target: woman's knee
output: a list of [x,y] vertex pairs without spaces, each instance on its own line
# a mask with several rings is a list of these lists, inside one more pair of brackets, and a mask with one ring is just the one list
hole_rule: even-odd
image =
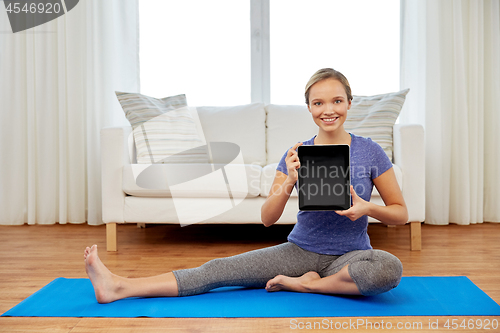
[[402,277],[403,267],[401,261],[395,256],[387,252],[379,250],[372,250],[370,254],[363,260],[352,263],[349,267],[349,272],[353,280],[357,285],[359,290],[362,294],[367,296],[379,294],[390,290],[398,286]]
[[221,271],[225,270],[228,262],[227,258],[217,258],[209,261],[198,267],[198,269],[206,274],[214,274]]
[[387,252],[380,251],[380,260],[383,264],[382,263],[382,268],[385,274],[383,274],[390,289],[389,290],[394,288],[398,286],[401,280],[403,271],[403,266],[400,260],[395,256]]

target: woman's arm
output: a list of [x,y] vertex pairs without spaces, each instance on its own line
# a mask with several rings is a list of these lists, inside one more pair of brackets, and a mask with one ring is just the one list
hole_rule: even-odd
[[287,153],[285,160],[287,165],[288,175],[280,171],[277,171],[269,194],[261,209],[261,220],[266,227],[273,225],[280,217],[298,178],[298,172],[297,170],[300,166],[298,155],[296,150],[298,146],[303,145],[300,141],[292,147]]
[[289,179],[287,175],[280,171],[276,171],[276,175],[272,185],[271,190],[265,202],[261,208],[261,219],[263,223],[267,227],[273,225],[281,216],[285,206],[293,189],[295,182]]
[[373,182],[380,194],[386,206],[380,206],[364,200],[357,195],[351,185],[351,193],[353,200],[353,205],[350,209],[343,211],[336,211],[338,215],[346,216],[353,221],[364,215],[367,215],[381,221],[383,223],[389,225],[402,225],[408,222],[408,214],[406,205],[402,194],[396,179],[393,168],[391,168],[373,180]]
[[373,182],[381,196],[386,206],[381,206],[371,203],[368,215],[388,225],[402,225],[408,223],[408,213],[406,205],[395,175],[393,167],[389,169],[381,175],[373,180]]

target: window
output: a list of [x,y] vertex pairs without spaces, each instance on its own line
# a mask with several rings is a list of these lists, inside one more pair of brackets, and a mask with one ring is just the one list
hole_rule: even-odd
[[354,95],[370,95],[399,91],[399,50],[400,38],[399,0],[374,1],[370,0],[311,0],[307,1],[287,0],[270,0],[270,38],[271,102],[275,104],[304,104],[304,88],[311,75],[320,68],[330,67],[340,71],[347,77]]
[[141,93],[158,98],[185,93],[189,105],[195,106],[208,105],[237,105],[250,103],[250,5],[249,1],[219,0],[204,1],[200,0],[166,1],[148,0],[139,0],[140,28],[140,65]]
[[[324,67],[332,67],[344,73],[349,80],[354,95],[370,95],[399,90],[399,39],[400,27],[399,0],[307,0],[186,0],[182,1],[164,0],[140,0],[140,45],[141,93],[157,97],[163,97],[185,93],[191,106],[212,105],[222,106],[246,104],[251,102],[251,89],[270,90],[270,102],[277,104],[303,104],[304,86],[311,75],[317,70]],[[270,50],[260,63],[258,68],[251,68],[251,57],[256,51],[251,49],[255,44],[255,35],[250,33],[251,25],[256,26],[256,19],[251,17],[251,4],[263,9],[264,15],[269,15],[270,24],[259,26],[261,36],[270,36],[262,39],[269,47],[255,46],[260,50]],[[251,82],[253,76],[263,80],[270,80],[270,84],[263,82]],[[263,69],[268,75],[261,75]]]

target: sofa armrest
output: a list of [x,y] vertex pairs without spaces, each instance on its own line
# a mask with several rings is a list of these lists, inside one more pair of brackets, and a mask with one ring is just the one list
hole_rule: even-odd
[[102,188],[102,218],[104,223],[124,223],[124,200],[126,195],[122,189],[122,169],[125,164],[130,164],[129,147],[129,137],[132,133],[132,129],[129,125],[124,127],[110,127],[101,129],[101,166]]
[[402,170],[403,180],[402,182],[403,186],[402,192],[408,209],[409,219],[410,222],[422,222],[425,218],[425,139],[423,126],[418,124],[396,124],[393,128],[394,156],[394,164],[398,165]]

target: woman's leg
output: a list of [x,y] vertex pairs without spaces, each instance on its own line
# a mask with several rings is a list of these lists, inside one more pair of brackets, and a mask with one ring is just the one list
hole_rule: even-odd
[[310,293],[335,294],[356,295],[361,295],[360,291],[348,273],[348,266],[345,266],[338,272],[332,275],[328,276],[322,278],[318,273],[311,271],[297,278],[282,275],[278,275],[267,283],[266,290],[271,291],[279,291],[283,290]]
[[84,253],[86,271],[93,285],[97,301],[100,303],[109,303],[123,298],[132,297],[147,297],[170,296],[177,296],[178,291],[177,282],[173,274],[169,273],[147,278],[125,278],[111,273],[98,257],[97,246],[95,245],[90,248],[88,246]]
[[206,292],[217,287],[228,286],[240,286],[256,288],[262,288],[266,285],[267,281],[280,274],[291,276],[300,276],[309,271],[316,270],[319,255],[302,249],[293,243],[285,243],[277,246],[252,251],[231,257],[212,260],[201,266],[196,268],[177,271],[152,277],[131,279],[118,276],[110,272],[97,256],[97,245],[86,249],[84,254],[87,273],[93,285],[98,302],[105,303],[128,297],[187,296]]
[[320,270],[320,273],[310,272],[298,278],[293,278],[285,276],[278,276],[267,284],[266,289],[270,291],[285,290],[331,294],[368,295],[374,295],[391,290],[399,284],[402,274],[402,265],[398,258],[387,252],[378,250],[366,250],[362,251],[353,251],[345,254],[334,260],[331,264]]
[[398,286],[402,277],[403,269],[401,261],[395,256],[385,251],[379,250],[365,250],[351,255],[346,254],[340,258],[347,256],[345,262],[349,264],[348,271],[352,279],[356,284],[361,294],[367,296],[376,295],[390,290]]
[[179,296],[184,296],[197,294],[206,292],[212,289],[225,286],[240,286],[252,288],[264,288],[269,280],[280,274],[296,277],[299,277],[307,272],[317,270],[320,255],[309,251],[304,250],[292,243],[285,243],[280,245],[257,250],[230,257],[212,260],[201,266],[196,268],[177,271],[173,272],[177,280],[179,288]]

